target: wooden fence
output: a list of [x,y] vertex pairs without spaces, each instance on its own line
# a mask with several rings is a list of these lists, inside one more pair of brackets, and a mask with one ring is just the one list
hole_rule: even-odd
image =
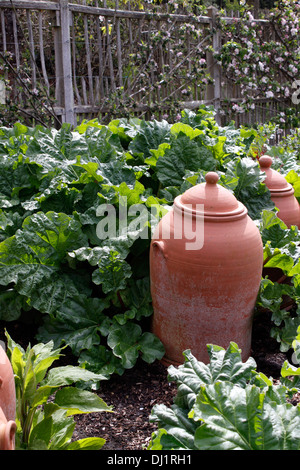
[[[175,13],[131,10],[129,1],[126,10],[119,9],[117,0],[114,9],[106,8],[106,0],[101,4],[96,0],[94,6],[88,6],[84,0],[80,3],[72,3],[67,0],[39,1],[22,0],[0,0],[0,52],[4,54],[9,65],[6,72],[10,78],[13,100],[23,105],[24,115],[31,115],[30,104],[35,93],[40,97],[40,105],[57,121],[75,124],[86,118],[124,117],[131,114],[141,117],[151,118],[154,114],[158,118],[170,116],[184,108],[196,109],[202,104],[213,104],[218,111],[226,99],[241,100],[238,87],[223,85],[222,71],[209,50],[211,44],[216,51],[221,45],[220,33],[215,29],[216,9],[210,7],[208,16],[195,16]],[[251,113],[233,117],[238,124],[243,123],[262,122],[269,119],[276,110],[273,103],[266,100],[269,106],[258,107]],[[203,72],[203,68],[214,80],[214,84],[206,83],[208,79]],[[163,41],[171,36],[174,43]],[[18,77],[20,81],[18,87],[13,86]],[[31,100],[24,99],[27,90]],[[234,21],[229,16],[226,21]]]

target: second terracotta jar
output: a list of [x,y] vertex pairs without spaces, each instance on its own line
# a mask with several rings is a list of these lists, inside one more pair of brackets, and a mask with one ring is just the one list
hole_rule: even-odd
[[287,182],[284,176],[277,171],[271,168],[273,161],[270,156],[265,155],[265,156],[260,157],[259,162],[261,169],[266,174],[266,178],[264,182],[270,191],[272,201],[279,210],[278,212],[278,216],[289,228],[293,225],[297,225],[300,229],[300,207],[298,201],[294,195],[294,190],[291,184]]
[[184,362],[183,351],[189,348],[197,360],[208,363],[207,343],[227,348],[232,340],[242,349],[243,361],[250,356],[253,312],[260,284],[263,260],[263,248],[259,230],[250,218],[244,205],[237,201],[233,194],[218,184],[218,174],[211,172],[206,175],[206,182],[193,187],[175,199],[172,210],[162,218],[155,231],[150,250],[150,266],[151,288],[154,312],[152,330],[161,340],[165,347],[164,363],[177,365]]

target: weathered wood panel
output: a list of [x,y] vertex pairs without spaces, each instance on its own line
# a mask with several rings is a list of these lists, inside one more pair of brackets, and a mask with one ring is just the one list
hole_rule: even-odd
[[[10,77],[19,77],[18,86],[24,86],[20,97],[15,86],[15,96],[23,100],[28,91],[30,101],[36,91],[43,94],[39,105],[51,115],[58,116],[60,121],[74,124],[83,117],[127,116],[132,113],[140,117],[163,117],[167,115],[173,118],[175,111],[185,108],[195,109],[202,104],[213,104],[217,110],[224,106],[224,99],[234,99],[237,103],[242,99],[239,88],[225,78],[220,67],[206,49],[211,45],[218,51],[222,39],[215,29],[215,10],[211,8],[208,15],[199,17],[182,14],[170,13],[168,4],[164,13],[149,11],[133,11],[129,1],[126,9],[119,9],[119,1],[115,1],[115,9],[108,8],[106,1],[94,0],[94,6],[87,5],[86,0],[76,3],[66,0],[41,1],[25,0],[0,0],[0,53],[8,51],[13,55],[9,60]],[[250,123],[266,119],[277,111],[277,105],[261,99],[253,112],[246,115],[235,115],[236,123]],[[200,60],[207,60],[206,69],[214,79],[214,84],[206,86],[193,70]],[[237,21],[228,13],[227,22]],[[10,25],[6,13],[10,12]],[[255,20],[266,24],[266,20]],[[163,40],[171,37],[171,41]]]

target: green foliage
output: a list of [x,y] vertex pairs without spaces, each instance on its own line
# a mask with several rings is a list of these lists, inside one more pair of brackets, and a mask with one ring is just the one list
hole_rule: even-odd
[[[300,323],[299,299],[300,275],[299,252],[299,240],[300,242],[298,227],[293,226],[289,229],[281,220],[272,213],[268,211],[263,211],[260,229],[264,246],[264,264],[265,268],[279,268],[282,272],[282,278],[274,282],[267,277],[262,280],[259,295],[257,301],[257,306],[269,310],[272,314],[271,318],[274,324],[270,334],[280,343],[280,348],[283,352],[289,350],[292,346],[293,341],[297,334],[297,330]],[[285,295],[294,302],[294,309],[290,310],[286,309],[283,301]]]
[[67,366],[53,367],[54,360],[60,359],[62,348],[54,349],[52,340],[48,344],[39,343],[32,347],[28,346],[26,351],[12,340],[10,336],[6,333],[8,344],[8,356],[11,362],[15,378],[16,398],[17,403],[16,412],[17,431],[16,436],[16,449],[35,450],[96,450],[102,448],[105,442],[103,438],[88,438],[72,441],[73,432],[75,427],[74,415],[78,414],[96,412],[112,412],[111,408],[99,397],[95,393],[72,386],[73,383],[83,387],[87,383],[91,385],[106,379],[103,375],[94,373],[76,366]]
[[[59,130],[38,126],[32,129],[18,123],[12,128],[0,128],[0,319],[6,321],[21,319],[33,313],[39,324],[37,340],[44,342],[53,341],[55,349],[66,343],[84,367],[108,377],[114,373],[122,374],[126,368],[132,368],[140,357],[149,363],[164,356],[164,348],[160,341],[149,331],[149,319],[153,313],[149,277],[149,250],[151,235],[160,219],[169,209],[177,195],[203,181],[206,173],[212,170],[219,174],[219,183],[231,191],[247,208],[250,216],[261,224],[266,256],[271,256],[268,265],[284,267],[286,275],[298,279],[297,248],[297,230],[286,231],[275,216],[276,211],[257,161],[252,152],[262,136],[257,130],[233,126],[220,127],[215,121],[213,108],[202,107],[196,112],[182,110],[181,121],[171,125],[165,121],[148,122],[137,119],[117,119],[104,126],[96,120],[84,121],[74,130],[66,124]],[[297,188],[298,180],[297,158],[285,159],[285,153],[277,146],[275,162]],[[270,281],[263,280],[259,307],[266,304]],[[116,223],[113,231],[108,233],[109,220],[103,207],[111,210]],[[288,314],[284,312],[283,324],[291,328]],[[286,342],[282,335],[276,333],[278,341]],[[276,322],[280,319],[276,303]],[[291,321],[296,328],[297,319]],[[296,290],[293,299],[298,299]]]
[[282,377],[280,383],[274,384],[272,379],[256,371],[256,363],[251,357],[243,364],[240,351],[235,343],[231,343],[227,350],[214,345],[207,345],[210,361],[207,365],[198,361],[189,350],[184,352],[184,364],[176,368],[172,366],[168,369],[169,375],[168,380],[173,381],[177,384],[177,393],[173,405],[169,408],[162,404],[153,406],[150,421],[158,424],[158,430],[153,434],[148,450],[264,450],[299,450],[299,435],[300,413],[299,407],[291,405],[286,400],[299,390],[298,377],[300,370],[293,367],[286,360],[282,369]]

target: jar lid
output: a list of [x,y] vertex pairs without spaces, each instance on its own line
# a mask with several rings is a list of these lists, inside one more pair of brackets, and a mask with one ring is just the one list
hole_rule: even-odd
[[183,194],[175,198],[174,205],[174,209],[187,212],[197,216],[224,218],[233,217],[241,217],[247,215],[247,208],[240,202],[239,202],[231,192],[217,183],[219,179],[218,173],[213,172],[208,172],[205,177],[206,182],[197,185],[189,189]]
[[261,170],[265,172],[266,176],[264,183],[267,186],[271,193],[284,193],[288,192],[289,194],[294,192],[292,185],[287,182],[284,176],[277,171],[271,168],[273,161],[272,157],[268,156],[269,155],[265,155],[259,158],[259,162]]

